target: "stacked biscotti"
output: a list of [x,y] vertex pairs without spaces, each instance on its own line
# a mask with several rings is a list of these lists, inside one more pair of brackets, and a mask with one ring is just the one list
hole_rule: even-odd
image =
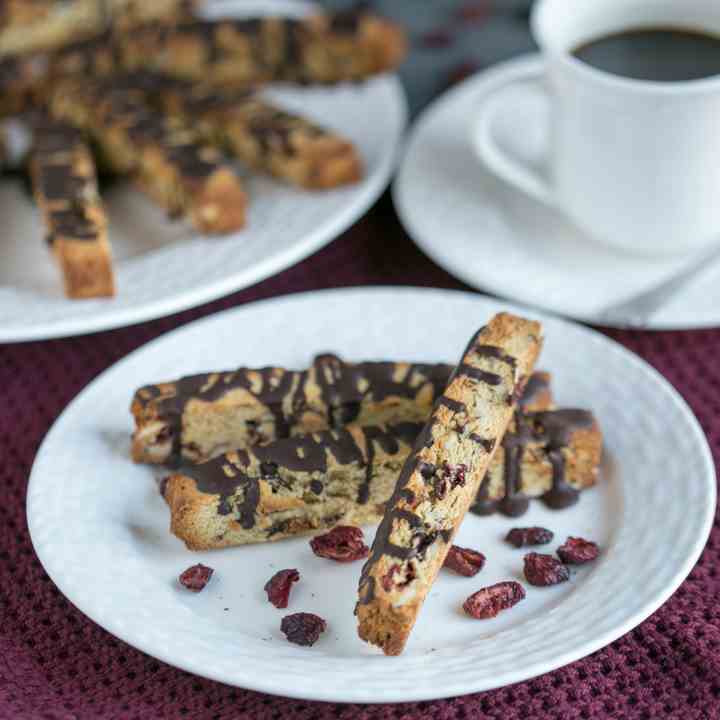
[[57,85],[50,99],[50,109],[54,116],[83,129],[98,143],[104,160],[113,171],[132,174],[140,187],[173,217],[187,216],[199,231],[209,233],[226,233],[244,226],[247,200],[239,177],[218,150],[203,143],[197,133],[188,125],[148,107],[142,96],[123,84],[117,85],[112,77],[87,80],[78,77],[67,79]]
[[248,368],[197,375],[139,388],[130,407],[135,420],[132,449],[135,461],[165,464],[174,468],[161,482],[160,491],[170,510],[170,529],[192,551],[274,541],[307,532],[381,521],[373,545],[360,577],[356,610],[359,636],[391,655],[400,654],[468,509],[482,515],[497,511],[513,516],[523,514],[534,497],[557,509],[575,504],[581,490],[597,483],[603,437],[590,411],[554,407],[549,374],[533,370],[544,341],[540,323],[501,312],[472,336],[456,367],[400,362],[345,363],[335,355],[319,355],[307,370],[293,371],[278,367]]
[[0,56],[54,50],[80,38],[95,36],[111,23],[121,29],[129,29],[149,23],[164,23],[183,20],[191,16],[196,3],[191,0],[153,0],[149,3],[136,0],[0,0]]
[[[379,520],[403,462],[451,376],[451,366],[393,362],[349,364],[332,355],[322,355],[305,371],[290,371],[279,368],[246,369],[195,376],[138,389],[132,404],[136,427],[132,444],[134,460],[183,467],[168,477],[162,489],[171,511],[171,530],[195,550],[280,539],[304,531],[327,528],[339,523],[365,523]],[[579,491],[596,483],[601,444],[601,435],[592,414],[577,410],[554,410],[547,373],[532,373],[510,423],[507,441],[501,442],[476,497],[477,512],[515,509],[537,496],[550,503],[561,492],[566,505],[575,501]],[[523,451],[505,459],[505,443]],[[564,472],[559,474],[557,456],[565,460]]]
[[[248,202],[236,164],[308,190],[332,189],[361,180],[364,166],[355,146],[338,133],[267,102],[255,91],[268,82],[331,83],[362,80],[396,67],[405,52],[405,34],[392,23],[362,9],[301,19],[266,17],[244,20],[200,20],[191,14],[201,0],[155,0],[151,3],[134,0],[0,0],[0,117],[40,110],[83,132],[104,171],[127,175],[171,218],[187,218],[197,230],[207,235],[231,233],[244,227]],[[108,284],[94,296],[88,284],[84,292],[73,292],[72,298],[108,295]]]

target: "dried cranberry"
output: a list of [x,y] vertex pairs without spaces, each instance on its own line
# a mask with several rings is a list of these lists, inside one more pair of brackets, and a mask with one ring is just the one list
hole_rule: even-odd
[[368,557],[369,549],[364,543],[364,537],[361,529],[353,526],[337,526],[327,533],[314,537],[310,542],[310,546],[316,555],[339,562],[350,562]]
[[553,532],[547,529],[540,527],[527,527],[525,528],[514,528],[509,531],[505,538],[506,541],[517,548],[534,545],[542,545],[551,542],[554,536]]
[[531,585],[538,586],[548,586],[560,583],[569,580],[569,572],[567,568],[555,558],[551,555],[534,553],[529,553],[524,558],[524,573],[527,580]]
[[205,566],[201,564],[197,564],[186,569],[179,577],[179,581],[184,587],[193,592],[199,592],[203,590],[208,583],[214,571],[212,568]]
[[463,605],[465,612],[472,617],[478,619],[488,619],[497,616],[501,611],[512,607],[525,598],[525,591],[521,584],[515,581],[505,581],[482,589],[467,598]]
[[301,612],[285,616],[281,622],[281,630],[286,636],[288,641],[299,645],[308,646],[312,646],[326,629],[326,621],[320,617],[314,614]]
[[597,544],[591,541],[588,541],[582,538],[568,537],[565,543],[557,549],[557,553],[564,564],[583,564],[595,560],[599,554],[599,548]]
[[276,608],[287,608],[291,589],[292,583],[299,581],[300,575],[297,569],[286,569],[278,571],[265,585],[263,589],[267,592],[269,602],[273,604]]
[[484,566],[486,559],[482,553],[471,549],[452,545],[448,553],[444,562],[444,567],[451,569],[463,576],[467,577],[471,577],[477,574]]
[[394,574],[400,571],[400,566],[397,564],[393,564],[389,569],[387,573],[383,576],[381,581],[383,589],[387,592],[391,591],[394,583],[393,578]]
[[448,481],[452,488],[465,485],[465,474],[467,470],[466,464],[450,465],[446,463],[443,465],[444,479]]

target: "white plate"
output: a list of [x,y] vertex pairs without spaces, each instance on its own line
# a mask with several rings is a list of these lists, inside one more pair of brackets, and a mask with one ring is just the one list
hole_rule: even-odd
[[[473,121],[481,104],[495,89],[541,63],[537,54],[500,64],[469,79],[434,102],[417,121],[408,140],[405,153],[393,187],[394,203],[405,228],[420,248],[439,265],[473,287],[587,322],[598,322],[601,309],[653,287],[678,272],[691,259],[650,259],[621,253],[591,240],[556,211],[549,210],[493,177],[476,158],[471,141]],[[720,262],[715,262],[647,321],[645,327],[657,329],[690,328],[720,325]],[[497,119],[499,139],[513,137],[513,148],[522,140],[527,161],[541,165],[549,124],[547,109],[539,96],[526,89],[518,89],[513,106],[517,114]]]
[[[64,412],[45,440],[33,467],[27,501],[29,527],[39,559],[62,592],[90,618],[127,642],[160,659],[197,674],[242,687],[315,700],[369,702],[414,700],[460,695],[520,681],[589,654],[628,631],[657,608],[688,574],[706,541],[715,507],[715,475],[708,445],[692,413],[672,387],[644,362],[603,336],[558,319],[547,319],[543,367],[551,369],[560,403],[593,408],[607,435],[608,460],[604,480],[569,510],[554,513],[536,502],[521,522],[553,528],[560,543],[569,533],[597,539],[604,551],[597,564],[575,571],[571,582],[552,588],[527,588],[527,600],[493,620],[473,621],[459,610],[464,598],[485,584],[520,577],[523,552],[507,547],[500,539],[518,520],[467,516],[457,542],[479,549],[489,557],[485,570],[472,580],[443,572],[431,593],[403,656],[389,659],[358,639],[353,611],[361,562],[343,566],[313,556],[305,539],[193,554],[168,532],[168,513],[153,481],[162,472],[129,461],[129,400],[137,385],[213,368],[277,363],[296,368],[306,366],[315,352],[332,349],[351,359],[402,358],[418,361],[456,360],[471,333],[504,305],[469,294],[437,290],[361,289],[318,292],[263,302],[200,320],[166,335],[128,356],[89,385]],[[295,611],[315,612],[328,619],[328,631],[313,648],[289,645],[279,631],[281,617]],[[292,592],[290,609],[279,612],[268,603],[262,586],[277,569],[297,567],[303,578]],[[176,586],[176,575],[199,560],[217,570],[211,584],[197,597]]]
[[[257,175],[246,179],[250,198],[247,228],[232,235],[208,238],[199,237],[185,222],[169,222],[162,212],[125,183],[107,193],[111,241],[116,262],[117,297],[109,300],[70,300],[63,297],[60,273],[48,253],[39,216],[19,183],[0,181],[0,214],[4,221],[0,278],[0,342],[42,339],[86,333],[131,324],[180,311],[261,281],[303,259],[342,233],[372,205],[389,181],[406,118],[406,101],[398,78],[387,75],[362,84],[323,88],[274,88],[266,93],[280,104],[341,132],[356,144],[365,166],[365,178],[354,186],[326,192],[303,191]],[[273,13],[288,14],[307,11],[310,4],[284,1],[214,0],[207,10],[213,15]],[[369,122],[370,118],[382,118],[382,122]]]

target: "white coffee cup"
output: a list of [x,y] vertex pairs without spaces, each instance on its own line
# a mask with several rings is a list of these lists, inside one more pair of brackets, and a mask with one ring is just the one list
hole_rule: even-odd
[[[508,81],[485,101],[473,126],[474,147],[487,166],[506,181],[540,201],[561,210],[590,235],[613,246],[644,254],[671,254],[689,252],[720,238],[720,76],[684,82],[651,82],[626,78],[594,68],[571,55],[584,42],[629,29],[667,27],[698,30],[720,35],[720,0],[538,0],[532,14],[532,31],[544,57],[544,67]],[[512,111],[512,89],[521,83],[541,86],[550,102],[551,132],[547,145],[547,179],[497,143],[495,131],[502,116]]]

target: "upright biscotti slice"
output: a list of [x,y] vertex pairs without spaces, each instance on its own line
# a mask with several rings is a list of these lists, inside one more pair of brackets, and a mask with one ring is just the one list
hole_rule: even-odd
[[363,174],[362,162],[353,144],[336,133],[267,102],[254,93],[240,95],[236,92],[209,89],[205,86],[183,86],[161,79],[156,97],[161,98],[167,111],[179,114],[186,122],[191,120],[207,141],[217,144],[250,167],[306,189],[328,189],[359,181]]
[[542,329],[539,323],[503,313],[496,316],[472,338],[443,395],[439,398],[429,419],[404,465],[360,578],[357,611],[360,637],[381,648],[386,654],[396,655],[402,652],[426,596],[446,556],[456,532],[476,494],[510,422],[519,397],[542,348]]
[[54,115],[87,130],[99,144],[105,161],[113,170],[132,174],[142,189],[172,216],[187,216],[199,231],[214,234],[235,231],[244,225],[247,199],[238,176],[218,150],[201,142],[196,132],[178,121],[148,107],[141,93],[135,93],[123,85],[116,86],[111,79],[96,80],[79,77],[69,77],[57,84],[52,94],[51,109]]
[[362,425],[404,422],[425,422],[435,401],[446,384],[451,372],[451,366],[387,362],[346,363],[336,356],[328,354],[316,357],[309,370],[291,371],[275,367],[255,369],[242,368],[229,372],[217,372],[183,378],[177,381],[143,387],[135,393],[131,408],[136,424],[132,445],[133,459],[138,462],[177,464],[202,462],[231,449],[239,449],[300,433],[337,428],[352,422]]
[[98,193],[94,160],[81,133],[72,127],[48,121],[40,121],[33,127],[33,144],[30,167],[34,196],[43,216],[48,242],[63,272],[66,295],[73,298],[107,297],[114,295],[114,280],[111,250],[107,237],[107,222],[103,206]]
[[[269,17],[238,20],[197,21],[168,28],[151,25],[120,37],[120,49],[124,69],[149,69],[196,81],[224,86],[243,87],[274,81],[289,81],[305,83],[330,83],[359,80],[396,68],[405,55],[407,44],[405,35],[397,25],[368,12],[360,11],[316,16],[304,19]],[[154,48],[152,53],[147,52],[148,47]]]
[[[379,522],[396,483],[398,473],[422,427],[422,423],[399,423],[395,425],[364,427],[349,424],[346,428],[275,441],[248,451],[235,451],[200,465],[188,466],[168,477],[163,486],[163,494],[171,510],[171,530],[192,549],[207,549],[274,540],[312,530],[325,529],[337,524],[361,524]],[[564,428],[562,493],[577,493],[596,482],[602,439],[592,415],[581,411],[556,410],[531,413],[524,420],[535,429],[517,466],[513,469],[516,479],[511,499],[541,497],[556,493],[554,453],[560,448],[548,442],[550,435],[539,426]],[[493,480],[481,488],[484,509],[500,506],[506,498],[507,485]],[[495,454],[488,472],[490,478],[503,477],[505,455]],[[254,495],[261,499],[250,513],[245,500]]]

